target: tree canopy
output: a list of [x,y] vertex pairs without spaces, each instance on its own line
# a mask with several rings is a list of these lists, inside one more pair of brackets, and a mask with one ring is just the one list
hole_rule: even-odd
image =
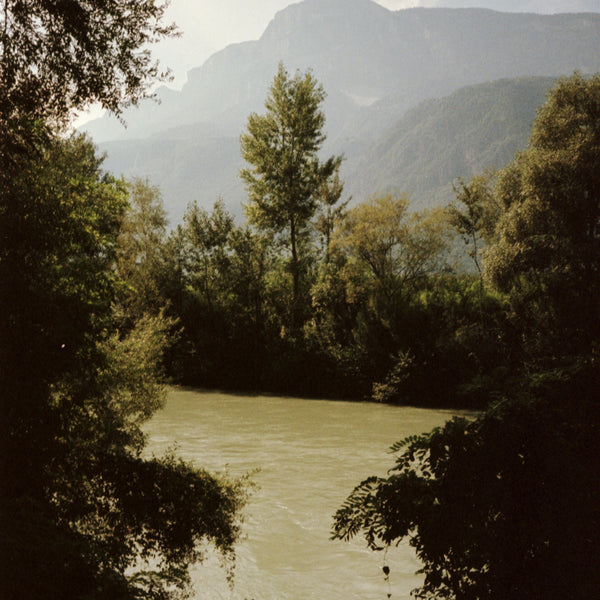
[[[412,594],[422,599],[491,600],[596,598],[600,583],[595,561],[599,544],[600,504],[598,480],[600,465],[594,448],[600,432],[593,389],[600,381],[588,371],[576,385],[555,383],[554,389],[539,390],[528,397],[500,403],[475,420],[456,418],[431,432],[404,440],[391,448],[398,456],[387,477],[371,477],[359,484],[336,513],[333,536],[344,540],[362,533],[373,551],[407,540],[423,564],[424,584]],[[395,565],[389,566],[392,578]]]
[[0,12],[0,116],[3,135],[7,122],[19,118],[63,119],[71,109],[80,109],[93,102],[98,102],[117,114],[129,103],[135,102],[147,93],[156,79],[168,76],[151,57],[149,45],[161,38],[175,33],[175,26],[162,24],[167,3],[154,0],[133,1],[127,0],[102,0],[98,2],[62,0],[29,0],[25,2],[17,0],[3,0]]
[[386,295],[391,296],[400,294],[403,288],[413,285],[428,274],[436,271],[442,261],[441,256],[447,242],[446,237],[447,230],[444,211],[440,210],[418,213],[409,213],[409,201],[407,197],[396,198],[388,194],[373,197],[349,210],[336,235],[335,240],[336,247],[342,247],[368,267]]
[[174,597],[185,592],[189,585],[188,565],[200,557],[196,548],[201,541],[213,541],[223,554],[229,557],[238,532],[237,513],[245,497],[240,483],[219,479],[172,456],[147,459],[141,456],[146,441],[141,427],[164,402],[161,363],[171,322],[160,314],[135,316],[126,329],[116,329],[113,308],[119,283],[115,269],[121,227],[127,207],[127,185],[102,173],[92,144],[83,137],[58,139],[33,158],[20,157],[21,175],[10,179],[13,186],[4,196],[2,253],[0,257],[1,304],[0,385],[0,439],[2,443],[0,512],[2,520],[0,575],[3,596],[8,599],[45,597],[98,598]]
[[545,360],[546,366],[568,353],[576,355],[585,347],[590,348],[600,337],[600,177],[597,166],[600,158],[600,75],[588,79],[576,74],[559,82],[549,95],[534,124],[529,147],[517,156],[514,161],[498,173],[492,192],[493,201],[503,209],[496,228],[497,239],[485,253],[484,262],[487,276],[498,289],[509,294],[517,323],[524,331],[526,342],[527,361]]

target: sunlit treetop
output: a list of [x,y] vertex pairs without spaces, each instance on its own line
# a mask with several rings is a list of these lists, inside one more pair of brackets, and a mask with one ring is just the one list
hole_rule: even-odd
[[127,106],[150,94],[150,86],[157,81],[169,79],[169,72],[161,70],[150,54],[150,46],[162,38],[178,34],[173,24],[162,24],[167,3],[156,0],[3,0],[0,6],[0,120],[5,123],[26,114],[30,118],[63,122],[73,110],[81,109],[95,101],[118,115]]

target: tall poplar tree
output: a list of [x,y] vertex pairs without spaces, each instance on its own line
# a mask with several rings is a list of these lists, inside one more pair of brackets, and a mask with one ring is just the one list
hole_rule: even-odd
[[321,163],[318,153],[325,138],[323,131],[325,120],[321,105],[325,97],[325,91],[310,72],[303,73],[297,72],[292,78],[281,62],[265,104],[266,112],[263,116],[254,113],[249,116],[246,133],[241,136],[241,155],[251,166],[241,170],[240,175],[245,182],[249,195],[246,211],[250,223],[260,228],[280,235],[291,255],[289,268],[292,279],[293,327],[301,325],[301,281],[303,268],[302,243],[317,207],[320,184],[334,174],[342,159],[334,156]]

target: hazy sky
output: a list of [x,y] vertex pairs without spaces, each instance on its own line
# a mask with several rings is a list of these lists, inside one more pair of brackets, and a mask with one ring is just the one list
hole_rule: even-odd
[[[174,87],[179,87],[184,83],[187,70],[200,65],[214,52],[236,42],[258,39],[276,12],[291,4],[295,4],[298,0],[172,0],[168,16],[178,24],[183,33],[181,38],[164,42],[156,48],[155,53],[162,63],[171,67],[175,76]],[[600,0],[377,0],[377,3],[392,10],[418,6],[431,6],[462,7],[475,6],[507,11],[523,11],[544,13],[563,12],[590,11],[600,12]]]

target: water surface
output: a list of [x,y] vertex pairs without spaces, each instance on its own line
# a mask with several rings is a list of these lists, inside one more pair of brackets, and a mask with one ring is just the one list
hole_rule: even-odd
[[367,550],[362,539],[347,543],[329,540],[333,514],[356,485],[370,475],[384,475],[394,462],[387,450],[395,442],[409,435],[425,432],[447,420],[452,415],[445,411],[399,407],[374,404],[271,397],[249,397],[175,389],[170,391],[167,406],[149,422],[150,450],[157,454],[175,445],[179,455],[212,472],[228,471],[235,476],[260,469],[252,478],[258,484],[245,511],[244,538],[237,547],[237,561],[234,589],[230,589],[216,559],[209,559],[193,570],[197,600],[305,600],[384,600],[391,591],[393,599],[408,599],[409,591],[421,582],[413,573],[420,567],[412,550],[406,546],[395,549],[386,557],[392,571],[389,584],[383,580],[384,555]]

